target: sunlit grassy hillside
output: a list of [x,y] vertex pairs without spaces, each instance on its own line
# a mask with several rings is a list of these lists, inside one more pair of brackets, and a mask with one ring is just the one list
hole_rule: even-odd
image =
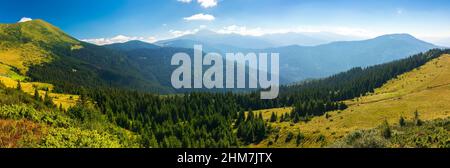
[[34,97],[27,94],[14,88],[8,88],[0,83],[0,148],[28,148],[32,147],[57,148],[107,148],[130,147],[139,147],[139,136],[108,121],[105,115],[94,109],[90,103],[86,102],[81,106],[67,110],[63,110],[45,105],[42,100],[36,100]]
[[[450,117],[450,55],[444,55],[429,62],[425,65],[412,71],[399,76],[397,78],[390,81],[380,88],[375,90],[375,92],[353,100],[344,101],[350,107],[346,110],[329,112],[328,116],[314,117],[311,121],[294,124],[291,122],[281,122],[271,123],[274,131],[267,139],[256,145],[250,145],[256,147],[297,147],[295,140],[295,136],[300,132],[305,136],[304,140],[298,145],[298,147],[317,147],[326,146],[356,130],[376,128],[386,119],[391,125],[397,125],[400,117],[402,116],[407,120],[412,120],[415,111],[418,111],[420,119],[425,120],[431,120]],[[283,113],[291,112],[292,108],[277,108],[257,111],[263,113],[266,119],[270,118],[271,112],[275,112],[279,116]],[[293,140],[286,142],[287,136],[294,136]]]
[[[52,93],[53,89],[54,88],[52,84],[37,82],[21,82],[20,84],[23,91],[31,95],[34,95],[35,89],[37,89],[39,93],[39,95],[43,98],[46,93],[47,90],[49,94],[49,95],[52,99],[54,103],[57,107],[62,106],[62,108],[66,109],[70,107],[74,106],[79,98],[79,95],[68,94]],[[6,87],[13,88],[17,88],[18,84],[18,80],[13,79],[8,77],[0,76],[0,82],[6,86]]]
[[17,77],[17,73],[25,75],[28,69],[32,65],[38,65],[44,62],[50,61],[57,56],[57,49],[54,47],[69,47],[76,49],[81,47],[79,41],[69,36],[56,27],[42,20],[35,20],[26,22],[11,24],[0,24],[0,63],[2,64],[0,67],[0,74],[12,77]]

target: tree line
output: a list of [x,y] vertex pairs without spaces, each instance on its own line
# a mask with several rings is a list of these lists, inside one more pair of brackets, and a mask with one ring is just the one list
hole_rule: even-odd
[[296,122],[314,116],[323,115],[328,111],[345,109],[346,105],[340,101],[357,97],[373,91],[389,80],[401,74],[412,70],[441,55],[450,51],[435,49],[427,52],[414,55],[408,58],[384,64],[363,68],[354,68],[346,72],[340,73],[327,78],[305,82],[297,85],[281,86],[279,98],[271,100],[260,100],[259,92],[243,93],[188,93],[176,95],[160,95],[103,85],[99,87],[67,84],[62,87],[57,85],[63,83],[71,83],[61,78],[55,78],[51,80],[64,80],[56,85],[63,93],[67,89],[80,94],[80,104],[68,110],[75,115],[83,116],[90,111],[86,107],[89,101],[114,124],[142,135],[142,146],[147,147],[237,147],[243,144],[254,143],[262,140],[266,135],[268,131],[267,125],[261,115],[254,114],[251,109],[261,109],[290,106],[294,107],[292,113],[279,117],[284,121],[291,121]]

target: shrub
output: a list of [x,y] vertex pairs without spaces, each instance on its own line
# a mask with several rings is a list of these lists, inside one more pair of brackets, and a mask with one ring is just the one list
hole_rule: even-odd
[[22,105],[6,105],[0,106],[0,118],[19,120],[20,119],[26,119],[40,123],[43,123],[48,124],[53,126],[66,127],[70,124],[71,120],[69,118],[50,110],[48,111],[43,111],[37,110],[32,107],[26,105],[20,104]]
[[274,141],[277,142],[279,138],[279,134],[277,133],[275,136]]
[[286,143],[291,141],[293,139],[294,135],[292,132],[288,132],[287,136],[285,140]]
[[388,142],[380,136],[379,137],[379,133],[375,130],[368,130],[366,131],[356,131],[351,133],[344,138],[344,140],[340,141],[339,141],[333,145],[334,147],[355,148],[380,148],[387,147]]
[[105,132],[99,132],[95,130],[82,130],[79,128],[75,128],[72,127],[68,128],[50,128],[48,134],[42,140],[39,147],[50,148],[118,148],[122,146],[119,141],[117,137]]
[[296,140],[296,144],[297,146],[301,144],[305,137],[303,133],[299,132],[297,135]]
[[391,129],[386,119],[381,126],[381,132],[382,138],[383,136],[386,140],[387,139],[391,138],[392,135],[390,134],[392,134]]
[[316,142],[324,142],[326,139],[326,137],[322,134],[320,134],[316,140]]

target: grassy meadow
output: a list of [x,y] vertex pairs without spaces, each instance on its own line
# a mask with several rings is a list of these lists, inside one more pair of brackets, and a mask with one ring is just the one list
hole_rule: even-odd
[[[364,96],[351,100],[344,101],[350,107],[345,110],[328,112],[327,116],[314,117],[308,122],[301,122],[295,124],[291,122],[281,122],[269,123],[273,130],[269,137],[258,144],[253,144],[249,147],[325,147],[340,139],[344,138],[348,134],[358,130],[364,130],[376,128],[386,119],[390,125],[398,125],[400,116],[408,120],[412,120],[416,111],[418,112],[420,119],[426,121],[438,119],[444,119],[450,116],[450,75],[450,55],[444,55],[429,62],[425,65],[410,72],[401,75],[385,84],[383,87],[376,89],[374,93],[370,93]],[[257,113],[263,113],[263,117],[268,120],[273,112],[280,116],[285,113],[290,113],[292,109],[292,107],[269,109],[254,111]],[[300,133],[305,138],[300,142],[296,142],[295,137]],[[292,140],[288,141],[292,137],[293,136]]]

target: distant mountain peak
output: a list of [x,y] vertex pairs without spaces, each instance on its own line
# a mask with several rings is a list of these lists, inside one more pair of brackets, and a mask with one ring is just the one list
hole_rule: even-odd
[[410,34],[404,33],[399,33],[397,34],[388,34],[377,37],[378,38],[383,38],[398,39],[414,40],[420,40]]
[[160,48],[160,46],[142,41],[138,40],[134,40],[130,41],[122,43],[117,43],[106,45],[104,46],[111,49],[127,51],[138,49],[156,49]]
[[328,46],[338,44],[351,44],[355,43],[364,42],[382,44],[386,44],[386,45],[395,43],[400,44],[398,43],[403,43],[403,45],[408,44],[414,45],[425,46],[428,48],[436,48],[436,45],[433,44],[422,40],[415,37],[410,34],[404,33],[400,33],[396,34],[387,34],[383,35],[373,38],[364,40],[350,41],[337,41],[322,45],[318,45],[321,46]]
[[129,40],[131,41],[124,42],[122,43],[135,44],[150,45],[154,45],[153,44],[139,40]]
[[217,35],[218,33],[209,29],[202,29],[198,31],[194,34],[197,35]]
[[422,40],[417,38],[410,34],[404,33],[400,33],[398,34],[389,34],[380,36],[373,39],[370,40],[372,40],[393,41],[400,41],[404,42],[420,44],[426,46],[430,48],[437,48],[437,46],[433,44]]

